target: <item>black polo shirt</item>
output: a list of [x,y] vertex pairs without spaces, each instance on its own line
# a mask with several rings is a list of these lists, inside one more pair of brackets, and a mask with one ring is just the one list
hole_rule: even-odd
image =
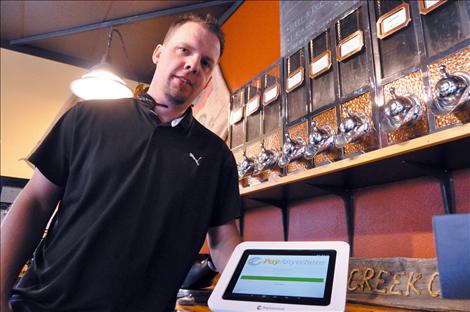
[[223,224],[239,216],[240,204],[236,166],[233,156],[224,142],[194,119],[190,109],[176,127],[161,122],[153,112],[151,98],[89,101],[77,104],[61,118],[39,148],[29,159],[50,181],[65,188],[56,218],[46,238],[37,248],[32,266],[13,291],[16,305],[26,304],[38,311],[166,311],[172,308],[177,291],[204,241],[208,228]]

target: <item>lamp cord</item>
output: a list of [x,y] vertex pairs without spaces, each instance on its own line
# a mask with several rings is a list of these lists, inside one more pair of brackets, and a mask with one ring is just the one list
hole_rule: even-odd
[[107,47],[107,51],[109,51],[111,47],[112,39],[112,34],[115,33],[118,35],[121,42],[122,47],[127,61],[129,66],[129,59],[126,47],[124,43],[123,37],[121,33],[118,29],[112,28],[111,29],[108,35]]
[[[112,27],[110,31],[109,31],[107,43],[106,52],[104,57],[103,60],[107,61],[110,57],[110,52],[112,40],[113,33],[117,34],[121,42],[121,43],[124,53],[126,59],[127,65],[130,70],[131,74],[133,75],[135,79],[139,79],[132,67],[130,63],[129,57],[123,38],[122,33],[117,29]],[[136,80],[139,85],[140,81],[141,80]]]

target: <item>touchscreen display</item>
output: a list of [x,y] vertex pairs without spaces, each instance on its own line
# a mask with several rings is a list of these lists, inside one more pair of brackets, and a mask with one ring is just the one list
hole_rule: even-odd
[[238,265],[223,296],[224,299],[233,300],[256,301],[279,303],[306,304],[329,305],[330,301],[336,255],[336,251],[331,250],[245,250]]

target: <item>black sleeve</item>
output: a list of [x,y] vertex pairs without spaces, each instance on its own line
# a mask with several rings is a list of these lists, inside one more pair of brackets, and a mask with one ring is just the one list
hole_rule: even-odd
[[234,157],[230,150],[228,148],[223,151],[226,155],[223,165],[220,171],[219,185],[217,189],[217,195],[215,211],[212,217],[211,227],[224,224],[233,219],[240,217],[241,204],[238,181],[238,176],[236,164]]
[[78,103],[68,111],[58,120],[49,133],[33,154],[29,157],[28,161],[34,165],[48,180],[59,186],[65,186],[67,180],[69,169],[70,160],[72,155],[71,147],[73,143],[73,138],[75,123],[75,117],[78,107]]

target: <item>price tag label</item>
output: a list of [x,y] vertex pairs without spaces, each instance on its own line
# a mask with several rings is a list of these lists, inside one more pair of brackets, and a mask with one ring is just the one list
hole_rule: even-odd
[[286,90],[288,93],[295,89],[297,87],[302,84],[303,80],[303,67],[300,67],[289,76],[287,80],[287,86]]
[[256,96],[249,100],[248,104],[247,102],[246,111],[246,115],[248,116],[252,114],[257,111],[260,105],[260,100],[259,96]]
[[230,122],[231,125],[238,123],[243,117],[243,107],[241,107],[241,108],[236,111],[235,111],[231,113]]
[[345,60],[351,56],[361,51],[364,45],[363,34],[362,30],[358,30],[343,40],[340,41],[337,46],[337,60],[341,61]]
[[331,51],[327,50],[315,58],[314,58],[310,64],[310,78],[314,78],[319,76],[330,68],[332,64],[331,59]]
[[379,39],[383,39],[403,28],[407,26],[411,20],[410,13],[409,5],[407,3],[403,3],[394,9],[380,17],[377,22],[377,35]]
[[279,95],[279,86],[276,84],[265,90],[265,91],[263,95],[263,105],[267,105],[276,100]]

